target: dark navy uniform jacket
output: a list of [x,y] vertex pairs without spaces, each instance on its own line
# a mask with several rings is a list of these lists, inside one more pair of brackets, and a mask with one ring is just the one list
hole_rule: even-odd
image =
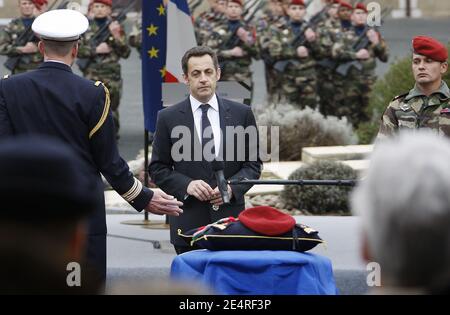
[[[90,81],[73,74],[71,68],[64,64],[56,62],[45,62],[36,70],[0,80],[0,139],[8,136],[26,134],[41,134],[56,137],[70,145],[79,155],[84,163],[85,167],[84,171],[94,179],[101,182],[101,172],[115,190],[137,210],[142,210],[148,203],[153,195],[152,191],[144,187],[130,172],[127,164],[119,155],[115,139],[114,125],[110,105],[110,99],[108,89],[100,82]],[[106,236],[106,226],[104,197],[102,189],[93,193],[98,194],[98,207],[90,222],[90,236]]]

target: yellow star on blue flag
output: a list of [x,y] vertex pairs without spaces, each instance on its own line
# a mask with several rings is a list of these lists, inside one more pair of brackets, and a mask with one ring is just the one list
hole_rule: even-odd
[[142,85],[145,129],[153,133],[156,128],[156,119],[158,111],[162,108],[162,84],[164,81],[166,58],[167,44],[167,15],[163,0],[142,0],[142,25],[144,30],[143,35],[142,49],[143,53],[142,64]]
[[155,35],[156,37],[157,33],[158,27],[153,24],[152,24],[148,27],[147,28],[147,29],[149,36]]
[[159,50],[154,47],[152,47],[148,52],[150,58],[158,58],[158,54]]
[[162,3],[161,3],[159,7],[157,8],[158,12],[159,15],[162,16],[160,15],[165,15],[165,8]]

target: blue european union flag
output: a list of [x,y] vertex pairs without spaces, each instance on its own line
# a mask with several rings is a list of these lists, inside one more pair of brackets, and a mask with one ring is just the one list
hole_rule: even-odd
[[156,128],[157,113],[163,107],[162,96],[162,84],[164,80],[165,73],[167,41],[167,11],[162,0],[142,0],[142,72],[143,102],[145,129],[153,133]]

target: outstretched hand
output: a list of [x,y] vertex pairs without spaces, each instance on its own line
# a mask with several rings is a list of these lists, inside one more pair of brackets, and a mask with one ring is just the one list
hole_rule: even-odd
[[163,192],[159,190],[153,190],[154,194],[151,200],[147,206],[146,206],[145,210],[151,213],[158,215],[164,215],[179,216],[184,211],[180,207],[184,204],[179,201],[174,197]]

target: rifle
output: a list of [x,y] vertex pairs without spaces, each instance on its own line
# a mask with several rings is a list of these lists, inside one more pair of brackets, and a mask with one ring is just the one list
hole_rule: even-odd
[[[114,21],[118,21],[119,23],[123,22],[126,18],[127,13],[131,11],[134,7],[136,0],[131,0],[125,8],[113,19],[111,19],[100,28],[90,39],[88,45],[92,47],[96,47],[100,44],[106,41],[110,35],[109,29],[109,25]],[[91,62],[91,58],[79,58],[76,62],[82,72],[84,72],[89,66]]]
[[196,9],[202,4],[202,0],[200,0],[195,2],[195,1],[190,2],[190,11],[191,15],[193,15]]
[[[340,64],[336,69],[336,73],[337,73],[345,77],[347,76],[349,71],[353,67],[360,71],[362,70],[363,64],[358,60],[352,60],[354,61],[350,61]],[[371,29],[366,23],[366,25],[363,31],[353,46],[352,49],[354,52],[358,52],[359,50],[367,48],[370,43],[370,42],[367,36],[366,37],[367,32]],[[385,8],[382,12],[381,18],[385,17],[389,11]],[[375,29],[376,31],[376,26]]]
[[[298,63],[298,61],[296,60],[288,59],[286,60],[280,60],[276,62],[275,63],[273,67],[275,70],[282,73],[284,71],[288,64],[293,63]],[[290,45],[294,47],[298,47],[304,45],[306,41],[306,38],[304,34],[304,31],[301,31],[294,39]],[[308,23],[304,28],[304,30],[308,29]]]
[[[16,47],[20,47],[25,45],[29,42],[33,41],[33,39],[35,36],[34,32],[32,30],[32,25],[30,25],[30,26],[26,28],[24,32],[15,40],[14,45]],[[23,54],[17,56],[9,57],[4,64],[5,68],[13,72],[16,68],[23,57],[24,57]],[[57,9],[61,9],[65,7],[66,7],[69,2],[70,1],[65,1],[57,7]],[[48,11],[53,10],[53,8],[59,0],[55,0],[47,10]]]
[[[304,34],[305,31],[309,28],[314,28],[315,26],[316,25],[310,22],[304,22],[305,24],[303,28],[290,44],[290,46],[296,47],[303,46],[306,42],[306,38]],[[280,72],[284,72],[285,69],[289,63],[293,63],[294,62],[290,59],[286,60],[281,60],[277,61],[274,65],[274,69]],[[313,0],[309,0],[305,5],[305,9],[306,9],[312,4]],[[319,23],[320,21],[318,20],[314,23]],[[299,61],[294,61],[295,63]]]
[[[264,1],[260,1],[256,0],[252,2],[249,1],[244,4],[245,7],[243,11],[242,16],[243,16],[245,21],[247,21],[247,15],[250,14],[251,9],[256,6],[258,5],[258,8],[262,2],[263,5],[265,5]],[[257,12],[257,9],[253,10],[253,12],[254,14],[256,10]],[[246,7],[245,4],[248,4]]]
[[[219,50],[228,50],[233,48],[237,46],[241,40],[237,35],[237,33],[238,29],[243,25],[239,25],[235,30],[229,40],[223,44],[219,47]],[[225,65],[226,64],[230,61],[228,60],[219,60],[219,65],[221,69],[224,69]]]
[[253,19],[258,11],[265,5],[264,1],[260,1],[259,0],[258,5],[252,13],[244,19],[245,23],[248,25]]
[[[315,25],[320,23],[324,18],[327,13],[327,11],[329,7],[328,5],[325,5],[322,9],[310,18],[309,23],[313,24]],[[307,5],[309,5],[314,1],[312,0],[310,1],[309,1]]]

